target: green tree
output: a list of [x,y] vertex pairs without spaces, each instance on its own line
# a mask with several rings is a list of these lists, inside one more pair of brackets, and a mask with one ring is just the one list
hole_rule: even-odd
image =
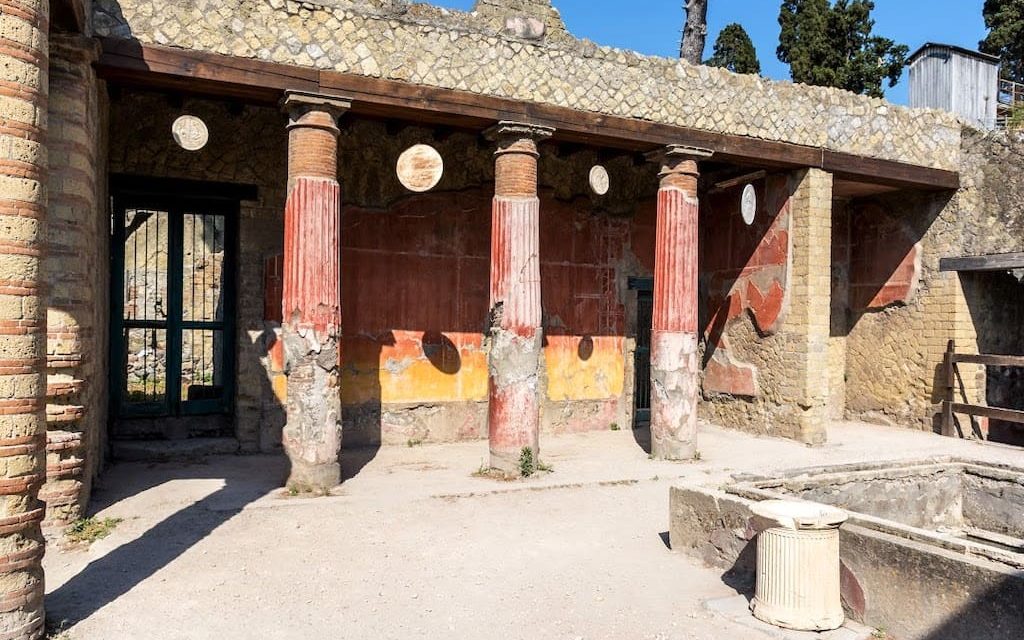
[[886,38],[873,35],[874,21],[870,17],[875,5],[872,0],[837,0],[833,6],[829,0],[783,0],[779,17],[781,32],[777,55],[780,60],[790,65],[792,80],[802,83],[842,88],[857,93],[880,97],[884,95],[882,84],[887,78],[890,87],[895,86],[901,77],[909,49]]
[[983,6],[983,16],[989,33],[979,46],[982,51],[1000,57],[1002,61],[1002,74],[1004,78],[1024,84],[1024,0],[986,0]]
[[704,63],[711,66],[722,67],[734,72],[744,74],[760,74],[761,67],[752,42],[748,34],[740,24],[733,23],[726,26],[721,32],[715,42],[713,55]]

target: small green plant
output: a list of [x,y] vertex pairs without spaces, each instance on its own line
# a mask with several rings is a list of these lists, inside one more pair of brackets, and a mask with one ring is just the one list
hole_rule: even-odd
[[65,530],[65,535],[69,541],[76,543],[91,543],[107,537],[122,520],[121,518],[105,518],[101,520],[93,517],[79,519]]
[[1007,129],[1016,130],[1024,129],[1024,102],[1019,102],[1013,109],[1007,121]]
[[294,497],[298,495],[299,493],[299,489],[296,485],[292,485],[288,486],[287,491],[289,496]]
[[610,426],[610,430],[613,431],[618,431],[620,430],[620,426],[616,423],[613,422]]
[[875,639],[881,640],[885,640],[891,637],[887,633],[884,629],[877,629],[871,633],[871,637]]
[[554,471],[553,466],[541,460],[538,460],[536,465],[539,472],[549,473]]
[[523,447],[519,459],[519,469],[521,477],[530,477],[537,471],[536,460],[532,448],[528,447]]
[[419,438],[411,438],[407,440],[407,447],[412,448],[419,446],[423,443],[423,439]]
[[702,454],[700,451],[696,451],[693,455],[693,460],[696,461],[700,461],[702,458]]
[[655,459],[655,455],[653,452],[648,454],[648,458],[649,460],[653,460]]

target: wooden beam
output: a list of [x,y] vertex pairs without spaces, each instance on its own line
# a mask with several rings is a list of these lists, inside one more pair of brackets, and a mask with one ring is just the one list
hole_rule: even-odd
[[973,272],[998,271],[1005,271],[1019,269],[1024,269],[1024,251],[1015,253],[995,254],[940,259],[940,271]]
[[1024,356],[976,354],[953,354],[953,362],[960,363],[977,364],[989,366],[1004,367],[1019,367],[1024,368]]
[[950,403],[950,408],[952,413],[956,413],[981,417],[1020,424],[1024,424],[1024,411],[992,407],[965,404],[955,403]]
[[763,140],[523,101],[350,74],[152,45],[122,39],[102,38],[103,52],[96,66],[103,78],[114,84],[235,98],[259,103],[275,103],[287,88],[353,97],[352,114],[407,120],[425,124],[450,126],[478,131],[499,120],[521,120],[555,128],[557,140],[640,152],[673,143],[714,149],[715,160],[760,168],[823,168],[842,178],[909,189],[946,190],[959,187],[959,173],[823,150],[815,147]]

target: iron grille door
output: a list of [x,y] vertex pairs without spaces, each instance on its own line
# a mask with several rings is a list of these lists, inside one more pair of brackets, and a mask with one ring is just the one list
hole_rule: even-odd
[[232,406],[234,369],[234,232],[237,216],[237,203],[179,197],[115,196],[112,236],[111,347],[112,406],[116,417],[153,417],[229,413]]

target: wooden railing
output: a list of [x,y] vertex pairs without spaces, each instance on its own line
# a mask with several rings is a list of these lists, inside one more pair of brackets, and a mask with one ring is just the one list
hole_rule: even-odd
[[1024,102],[1024,84],[1018,83],[1008,80],[1000,80],[997,99],[1000,104],[1012,107],[1017,104]]
[[[956,402],[956,394],[958,383],[962,383],[957,366],[960,363],[999,367],[1024,367],[1024,356],[973,354],[957,354],[955,348],[955,342],[950,340],[944,358],[945,395],[942,405],[942,435],[964,437],[963,431],[956,422],[954,414],[962,414],[974,417],[981,417],[1019,424],[1024,424],[1024,411]],[[976,435],[985,437],[979,430]]]

